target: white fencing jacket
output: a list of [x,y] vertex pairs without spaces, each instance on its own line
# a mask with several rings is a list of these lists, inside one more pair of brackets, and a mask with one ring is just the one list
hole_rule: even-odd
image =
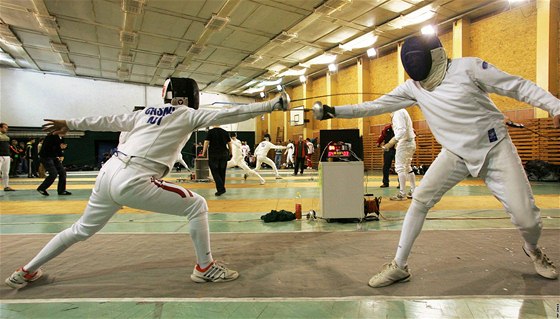
[[472,176],[478,176],[488,153],[496,144],[508,135],[504,120],[504,116],[489,97],[487,93],[494,93],[516,99],[547,111],[553,116],[560,114],[560,100],[531,81],[505,73],[492,65],[478,58],[461,58],[451,60],[443,82],[431,92],[422,88],[418,82],[409,79],[389,93],[373,101],[352,105],[335,107],[336,117],[351,118],[371,116],[395,111],[416,104],[420,107],[430,128],[436,139],[444,148],[462,158],[465,162]]
[[394,137],[398,142],[403,141],[409,141],[415,138],[415,135],[413,127],[412,121],[408,113],[405,109],[401,109],[396,111],[392,115],[392,128],[394,132],[395,136]]
[[255,150],[255,155],[257,156],[266,157],[270,149],[283,149],[287,148],[283,146],[278,146],[268,141],[261,141]]
[[130,113],[109,116],[91,117],[67,120],[68,127],[72,130],[115,131],[127,132],[121,138],[118,150],[128,156],[140,157],[164,165],[170,170],[175,163],[177,154],[189,139],[192,132],[198,129],[216,125],[221,125],[235,123],[247,120],[259,115],[273,111],[274,100],[263,102],[236,106],[229,109],[215,110],[201,109],[195,110],[185,106],[173,106],[169,104],[165,104]]

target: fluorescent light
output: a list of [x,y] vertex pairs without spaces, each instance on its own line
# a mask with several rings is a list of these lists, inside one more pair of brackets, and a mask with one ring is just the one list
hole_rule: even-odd
[[427,5],[423,7],[406,15],[400,17],[388,22],[389,26],[395,29],[400,29],[409,26],[418,24],[426,21],[430,19],[436,15],[436,8],[431,5]]
[[266,95],[262,90],[259,94],[259,95],[261,98],[265,98]]
[[282,78],[280,78],[276,80],[263,81],[258,85],[260,86],[270,86],[277,85],[282,83]]
[[0,62],[8,62],[12,63],[15,62],[13,58],[12,58],[10,54],[3,52],[1,53],[0,54]]
[[368,57],[371,58],[376,56],[377,54],[377,52],[375,48],[371,48],[366,51]]
[[332,73],[333,73],[337,71],[337,65],[333,63],[332,63],[328,65],[328,70]]
[[434,35],[436,34],[436,30],[434,26],[432,25],[427,25],[421,28],[421,34],[426,35]]
[[296,67],[288,69],[280,74],[279,75],[283,77],[286,76],[296,76],[305,74],[307,70],[307,68],[303,68],[300,66],[296,66]]
[[337,56],[332,54],[325,53],[312,59],[302,64],[305,65],[324,64],[328,64],[333,63],[336,59]]
[[299,80],[301,83],[305,83],[306,81],[306,76],[304,75],[300,75],[299,78]]
[[354,49],[363,48],[371,46],[378,40],[378,36],[375,35],[374,32],[369,32],[359,37],[344,44],[339,45],[339,47],[347,51],[350,51]]

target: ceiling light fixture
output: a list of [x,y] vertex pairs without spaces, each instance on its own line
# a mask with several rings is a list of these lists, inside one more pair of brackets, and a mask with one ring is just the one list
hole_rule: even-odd
[[279,44],[283,44],[290,41],[295,38],[297,37],[297,33],[289,33],[285,31],[282,31],[279,35],[272,39],[271,41],[275,42]]
[[123,12],[134,14],[140,14],[142,11],[144,4],[145,0],[122,0],[122,4],[121,8]]
[[313,65],[318,64],[328,64],[333,63],[336,59],[337,56],[332,54],[326,53],[324,53],[321,55],[311,59],[304,63],[299,64],[305,66]]
[[377,56],[377,52],[375,48],[371,48],[366,51],[367,56],[370,58]]
[[50,43],[52,48],[54,52],[61,53],[69,53],[69,51],[67,45],[63,43],[53,42],[51,41]]
[[363,35],[344,44],[340,44],[339,47],[344,50],[349,51],[356,49],[363,48],[371,46],[378,40],[378,36],[373,32],[370,32]]
[[395,29],[402,29],[402,28],[422,23],[432,18],[436,15],[437,7],[430,4],[423,7],[406,15],[397,18],[387,23],[387,25]]
[[329,72],[334,73],[337,71],[337,65],[333,63],[332,63],[328,65],[328,68]]
[[209,21],[205,26],[205,28],[214,31],[218,31],[222,30],[225,26],[230,21],[229,17],[221,17],[215,14],[212,14],[212,18]]
[[322,15],[330,15],[337,11],[339,11],[349,4],[351,4],[352,0],[329,0],[314,10],[314,13]]
[[421,34],[426,35],[434,35],[436,34],[436,30],[434,26],[432,25],[427,25],[421,28]]
[[123,30],[121,31],[120,32],[120,40],[122,43],[129,44],[134,44],[136,40],[137,34],[134,32]]
[[266,94],[265,95],[264,91],[261,91],[259,94],[259,95],[261,98],[265,98]]
[[307,79],[305,75],[300,75],[299,78],[300,83],[306,83]]
[[195,43],[193,43],[190,48],[189,48],[187,52],[194,55],[200,54],[205,48],[205,46],[204,45],[200,45]]

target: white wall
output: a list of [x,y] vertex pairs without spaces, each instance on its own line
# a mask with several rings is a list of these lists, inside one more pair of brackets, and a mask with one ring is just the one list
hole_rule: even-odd
[[[141,106],[162,104],[161,87],[89,79],[14,69],[0,68],[0,122],[5,122],[14,127],[38,127],[42,125],[45,118],[59,119],[118,114],[132,111],[134,106]],[[201,107],[217,102],[252,103],[254,99],[211,93],[201,93],[200,100]],[[242,123],[224,126],[225,130],[255,131],[255,120],[251,119]],[[215,108],[219,106],[211,106]]]

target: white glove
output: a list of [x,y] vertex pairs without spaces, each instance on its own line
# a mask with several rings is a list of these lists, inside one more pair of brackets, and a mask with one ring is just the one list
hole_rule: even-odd
[[383,146],[383,148],[384,150],[388,150],[394,146],[397,142],[397,140],[393,137],[390,141]]

